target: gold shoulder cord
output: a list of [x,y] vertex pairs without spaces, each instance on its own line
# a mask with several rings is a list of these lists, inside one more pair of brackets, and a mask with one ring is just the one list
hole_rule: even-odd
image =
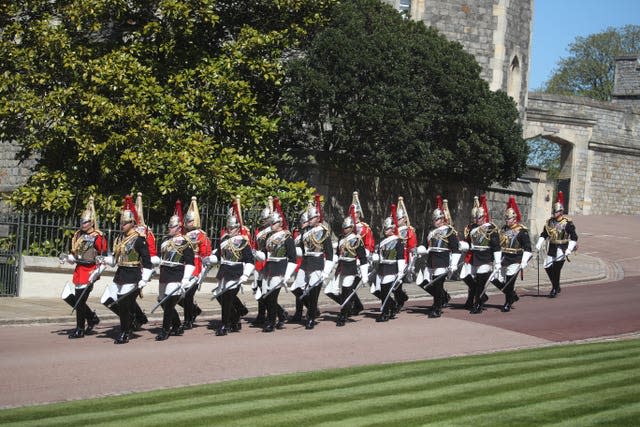
[[352,245],[349,244],[349,240],[347,239],[346,238],[345,248],[349,254],[354,255],[356,255],[356,251],[358,247],[359,247],[362,240],[361,236],[360,236],[356,234],[355,237],[354,242],[356,242]]
[[136,239],[139,237],[141,237],[139,233],[135,232],[137,233],[132,233],[131,235],[124,238],[123,239],[120,235],[114,242],[114,247],[113,251],[116,258],[120,256],[120,255],[123,251],[125,247],[131,240]]
[[316,248],[320,248],[321,250],[323,242],[327,239],[329,232],[328,234],[328,229],[323,225],[322,224],[323,231],[324,229],[323,237],[322,239],[318,239],[315,237],[315,233],[311,233],[310,239],[312,243]]

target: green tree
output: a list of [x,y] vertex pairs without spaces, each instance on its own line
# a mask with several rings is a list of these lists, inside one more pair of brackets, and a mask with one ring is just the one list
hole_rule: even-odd
[[578,37],[569,46],[569,56],[560,60],[550,79],[543,86],[543,92],[551,94],[582,96],[604,101],[610,101],[613,89],[615,66],[615,57],[627,54],[637,54],[640,50],[640,25],[629,25],[621,28],[609,28],[603,32],[583,37]]
[[553,180],[559,177],[561,162],[561,150],[559,145],[542,137],[536,137],[526,141],[529,147],[529,153],[527,163],[529,165],[538,167],[547,170],[547,178]]
[[260,185],[289,197],[307,199],[311,191],[303,184],[279,180],[267,157],[278,128],[280,92],[284,77],[283,56],[323,24],[324,9],[333,1],[305,0],[143,0],[134,2],[113,0],[19,0],[0,3],[0,138],[20,145],[19,159],[35,158],[37,162],[32,178],[11,197],[16,206],[66,212],[79,194],[95,193],[104,208],[116,209],[123,194],[141,190],[152,204],[171,206],[176,197],[216,194],[229,197],[240,192],[247,204],[252,202],[252,187]]
[[330,23],[315,37],[307,50],[287,63],[288,82],[283,90],[284,115],[281,138],[293,158],[298,160],[310,151],[328,154],[332,163],[370,173],[468,182],[482,186],[498,181],[506,184],[524,172],[528,147],[522,139],[516,106],[503,91],[492,92],[485,81],[480,78],[480,67],[472,56],[464,51],[460,44],[451,42],[435,30],[425,27],[423,23],[406,20],[391,7],[377,0],[355,0],[341,3],[331,10]]

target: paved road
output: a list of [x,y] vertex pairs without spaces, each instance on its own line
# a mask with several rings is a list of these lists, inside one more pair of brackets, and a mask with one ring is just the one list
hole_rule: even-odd
[[[285,330],[265,335],[257,329],[245,327],[242,332],[218,338],[204,324],[182,336],[158,344],[153,338],[160,323],[153,321],[126,346],[112,345],[113,323],[103,322],[97,329],[98,334],[81,340],[68,340],[65,335],[71,324],[32,324],[0,327],[1,359],[0,407],[17,406],[196,384],[239,378],[374,363],[414,360],[540,346],[561,342],[640,333],[640,319],[636,309],[640,304],[640,269],[634,255],[639,253],[640,217],[617,217],[613,219],[620,227],[609,227],[601,217],[581,217],[575,219],[580,236],[580,257],[599,256],[607,274],[608,280],[564,286],[560,297],[554,300],[537,296],[537,288],[530,279],[513,311],[509,313],[500,313],[501,295],[492,296],[489,308],[481,315],[471,315],[466,310],[451,308],[440,319],[428,319],[424,313],[428,300],[414,300],[396,320],[382,324],[374,323],[375,307],[343,328],[335,328],[335,307],[327,307],[316,330],[306,331],[301,325],[287,325]],[[549,290],[542,286],[543,295]]]

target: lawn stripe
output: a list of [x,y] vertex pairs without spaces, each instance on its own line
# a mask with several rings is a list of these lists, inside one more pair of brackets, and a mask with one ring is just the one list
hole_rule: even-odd
[[[373,384],[383,392],[413,394],[426,388],[440,389],[457,380],[475,379],[472,384],[496,374],[502,377],[520,372],[533,372],[538,381],[547,381],[535,370],[552,365],[547,371],[562,376],[563,368],[573,372],[572,366],[578,365],[587,374],[587,365],[604,360],[610,362],[632,358],[636,361],[640,350],[639,340],[627,341],[550,347],[534,350],[524,350],[486,355],[406,363],[373,367],[362,367],[253,379],[180,389],[107,398],[97,400],[0,411],[0,421],[34,421],[33,425],[43,425],[38,420],[47,419],[47,425],[82,425],[114,421],[115,417],[146,424],[160,417],[165,424],[169,415],[187,411],[191,419],[211,421],[212,414],[219,414],[213,419],[246,422],[253,416],[262,424],[265,420],[263,410],[282,410],[281,416],[291,412],[295,416],[297,411],[292,405],[313,405],[320,401],[319,409],[335,407],[330,412],[335,413],[336,406],[354,396],[363,396],[374,401],[381,394],[369,392]],[[527,376],[515,375],[516,381],[530,381]],[[105,407],[120,407],[106,412]]]

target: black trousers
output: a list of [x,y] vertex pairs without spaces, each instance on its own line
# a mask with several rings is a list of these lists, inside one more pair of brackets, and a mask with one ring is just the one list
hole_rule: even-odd
[[194,301],[195,294],[197,290],[197,285],[192,285],[185,293],[183,300],[179,302],[179,305],[183,307],[184,311],[184,317],[185,321],[193,321],[195,316],[195,309],[196,305]]
[[563,267],[565,261],[563,260],[561,261],[553,262],[551,266],[544,268],[554,289],[558,290],[560,287],[560,279],[561,271]]
[[128,295],[123,297],[119,294],[120,302],[116,305],[118,306],[117,310],[119,315],[120,323],[120,328],[122,333],[131,333],[133,325],[133,321],[137,304],[135,300],[138,296],[138,292],[133,292]]
[[311,320],[315,318],[315,315],[317,311],[319,295],[322,289],[322,286],[318,285],[309,290],[309,292],[305,298],[307,307],[307,320]]
[[491,271],[486,273],[477,273],[475,278],[474,289],[474,300],[476,304],[482,304],[481,298],[484,293],[485,285],[491,274]]
[[[393,297],[393,295],[389,295],[390,291],[393,285],[393,281],[385,284],[381,284],[381,291],[375,294],[383,303],[379,311],[383,314],[390,315],[392,311],[395,311],[396,307],[396,302]],[[386,298],[386,305],[384,302]],[[387,298],[388,294],[390,298]]]
[[268,323],[272,324],[276,324],[276,317],[280,314],[279,311],[280,307],[278,303],[278,298],[281,288],[278,288],[272,292],[266,297],[264,298],[264,302],[266,307],[267,315],[267,319]]
[[178,328],[180,325],[180,320],[178,312],[176,309],[176,306],[180,298],[180,296],[173,295],[166,300],[161,306],[164,312],[163,316],[163,320],[162,329],[167,333],[173,328]]
[[236,297],[239,291],[239,287],[234,288],[236,289],[229,290],[225,292],[220,296],[217,299],[221,306],[221,321],[222,325],[226,328],[230,328],[234,324],[239,323],[240,316],[235,304]]

